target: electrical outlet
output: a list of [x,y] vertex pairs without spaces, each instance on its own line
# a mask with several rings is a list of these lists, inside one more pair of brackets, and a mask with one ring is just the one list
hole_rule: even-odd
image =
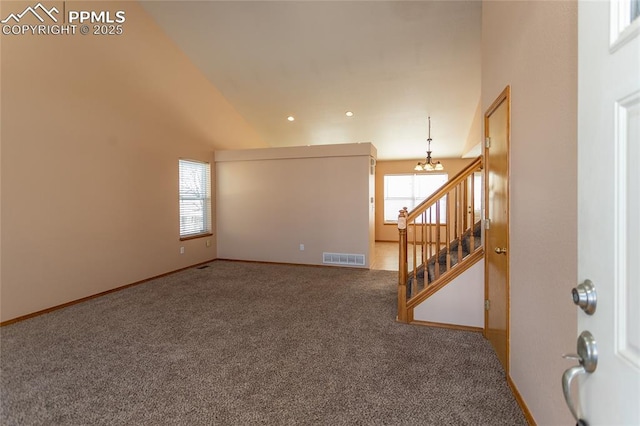
[[180,247],[180,254],[184,254],[185,253],[185,249],[184,247]]
[[304,244],[300,244],[299,246],[299,250],[302,251],[306,250],[305,249],[305,248]]
[[208,239],[206,241],[206,247],[210,247],[211,245],[211,241],[212,240]]

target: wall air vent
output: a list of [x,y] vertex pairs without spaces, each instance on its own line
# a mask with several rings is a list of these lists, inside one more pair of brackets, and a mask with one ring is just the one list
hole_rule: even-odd
[[324,252],[323,255],[323,263],[326,264],[346,265],[355,266],[365,266],[365,255],[361,254],[330,253]]

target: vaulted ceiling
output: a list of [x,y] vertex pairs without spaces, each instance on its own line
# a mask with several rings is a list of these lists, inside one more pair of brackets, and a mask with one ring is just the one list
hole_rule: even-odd
[[[432,117],[433,157],[459,157],[480,140],[481,1],[167,1],[142,2],[143,6],[168,35],[271,147],[342,143],[371,142],[377,147],[379,159],[412,159],[425,157],[428,115]],[[353,111],[352,118],[345,115],[346,111]],[[296,121],[287,121],[288,116],[294,116]]]

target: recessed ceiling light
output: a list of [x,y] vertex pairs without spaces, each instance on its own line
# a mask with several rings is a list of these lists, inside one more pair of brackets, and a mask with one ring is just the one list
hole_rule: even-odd
[[287,119],[288,121],[293,122],[295,119],[296,118],[292,116],[288,116]]
[[351,117],[355,114],[351,111],[348,111],[344,114],[348,117]]

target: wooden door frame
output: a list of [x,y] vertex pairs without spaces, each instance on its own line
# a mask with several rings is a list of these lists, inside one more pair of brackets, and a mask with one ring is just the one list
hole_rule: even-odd
[[[511,165],[510,156],[511,134],[511,90],[509,84],[505,88],[484,113],[484,179],[485,221],[489,216],[489,170],[491,166],[489,159],[489,147],[487,147],[486,141],[489,136],[489,118],[505,101],[507,106],[507,116],[506,120],[507,130],[506,140],[507,160],[507,170],[506,207],[507,211],[506,216],[506,246],[510,252],[509,238],[510,228],[510,175]],[[506,349],[506,358],[505,373],[507,377],[509,376],[510,364],[510,253],[507,251],[507,258],[505,275],[506,279]],[[485,287],[485,301],[489,299],[489,271],[487,258],[492,249],[489,245],[488,238],[484,237],[485,262],[484,281]],[[484,314],[484,328],[483,334],[486,339],[487,334],[489,314],[485,307]]]

